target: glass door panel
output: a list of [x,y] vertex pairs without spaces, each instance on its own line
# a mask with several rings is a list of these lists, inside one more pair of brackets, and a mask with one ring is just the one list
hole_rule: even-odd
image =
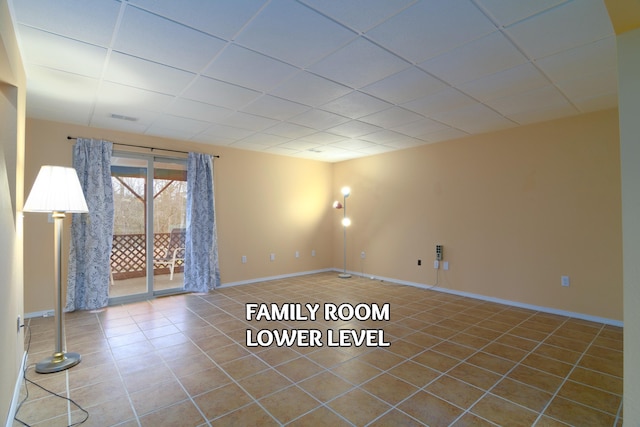
[[113,155],[112,160],[112,166],[111,171],[114,196],[114,232],[111,256],[111,279],[109,291],[110,298],[126,297],[134,295],[148,294],[147,271],[147,219],[148,211],[146,202],[148,189],[147,180],[149,163],[148,159]]
[[153,237],[154,247],[153,290],[155,294],[162,294],[174,292],[183,288],[183,278],[185,243],[187,179],[186,163],[180,159],[167,159],[155,158],[154,163],[153,196]]

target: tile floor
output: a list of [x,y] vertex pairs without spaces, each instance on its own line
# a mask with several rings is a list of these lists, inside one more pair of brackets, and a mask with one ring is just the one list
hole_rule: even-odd
[[[622,332],[620,328],[411,287],[359,278],[340,279],[332,272],[221,289],[205,295],[181,295],[110,308],[98,313],[82,312],[66,314],[67,348],[82,354],[82,363],[63,373],[40,375],[30,368],[26,376],[45,387],[75,400],[89,412],[87,426],[333,426],[567,426],[622,426]],[[390,303],[390,321],[380,321],[245,321],[246,303]],[[246,329],[256,337],[258,329],[382,329],[387,347],[329,347],[323,333],[322,347],[246,347]],[[36,426],[65,426],[82,420],[82,414],[72,405],[29,385],[29,397],[17,415],[23,422]],[[51,355],[53,318],[30,319],[32,334],[29,364]]]

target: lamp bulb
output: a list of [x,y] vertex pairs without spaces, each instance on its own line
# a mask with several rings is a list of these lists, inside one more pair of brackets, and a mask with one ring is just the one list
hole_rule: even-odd
[[342,219],[342,225],[345,227],[347,227],[351,225],[351,220],[348,218],[346,217]]
[[346,186],[342,188],[341,191],[344,197],[348,197],[350,194],[350,187]]

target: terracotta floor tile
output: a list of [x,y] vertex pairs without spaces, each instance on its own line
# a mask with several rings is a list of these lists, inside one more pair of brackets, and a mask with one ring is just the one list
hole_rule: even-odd
[[[82,426],[193,425],[329,425],[333,427],[367,424],[374,426],[423,425],[494,426],[533,422],[537,426],[612,425],[621,404],[623,388],[623,328],[616,327],[433,291],[354,278],[346,288],[334,271],[225,288],[203,295],[182,295],[108,308],[99,312],[74,312],[66,316],[67,347],[82,349],[83,363],[63,373],[44,375],[28,372],[30,378],[60,393],[67,393],[67,382],[71,387],[71,395],[91,411],[91,418]],[[381,328],[392,345],[386,348],[246,347],[246,328],[310,327],[308,322],[245,322],[246,302],[284,303],[289,302],[362,302],[364,294],[368,302],[390,302],[391,322],[357,321],[315,322],[319,328]],[[56,402],[41,390],[30,386],[30,396],[18,414],[28,418],[31,425],[53,427],[68,425],[67,402]],[[28,319],[32,329],[31,361],[51,356],[53,344],[54,319]],[[72,422],[81,420],[81,411],[72,409]]]
[[567,381],[561,388],[558,393],[558,396],[568,399],[613,415],[616,415],[620,405],[622,398],[621,396],[609,393],[589,386],[571,381]]
[[484,390],[487,390],[497,383],[501,376],[495,373],[467,363],[463,363],[448,371],[447,374]]
[[[188,400],[172,406],[166,407],[146,415],[140,417],[140,422],[143,427],[172,427],[178,425],[193,426],[197,426],[206,421],[198,410],[191,401]],[[110,424],[101,424],[105,426]]]
[[130,397],[136,412],[139,416],[180,402],[187,399],[188,395],[184,391],[180,384],[176,381],[172,380],[147,389],[143,389],[138,392],[130,394]]
[[367,381],[379,375],[383,371],[366,363],[359,361],[358,358],[354,358],[331,369],[330,371],[353,384],[357,385]]
[[388,373],[418,387],[423,387],[439,376],[442,373],[411,361],[407,361],[389,370]]
[[296,382],[301,381],[323,370],[323,368],[308,359],[304,357],[302,357],[277,366],[275,369],[295,383]]
[[399,409],[420,421],[428,425],[439,426],[449,426],[462,412],[462,410],[435,396],[425,392],[421,391],[399,405],[398,408]]
[[260,404],[281,423],[284,424],[320,406],[320,403],[300,388],[296,386],[293,386],[279,391],[260,400]]
[[576,367],[572,372],[569,377],[570,380],[591,386],[615,394],[622,395],[623,391],[623,379],[619,377],[609,375],[579,367]]
[[224,427],[231,426],[254,426],[275,427],[280,425],[273,417],[256,404],[252,404],[236,410],[212,421],[210,425],[215,426]]
[[396,409],[392,409],[392,410],[383,415],[379,418],[370,424],[369,423],[369,427],[395,427],[399,426],[408,427],[419,427],[425,425],[404,413]]
[[181,378],[180,381],[184,387],[191,396],[195,396],[222,386],[229,383],[231,381],[224,372],[215,367],[204,371],[194,373]]
[[254,400],[235,384],[231,383],[200,395],[192,399],[209,421],[248,404]]
[[509,401],[513,402],[537,412],[540,412],[551,399],[553,394],[526,385],[507,378],[497,384],[491,391],[491,393]]
[[342,418],[326,407],[319,407],[288,424],[287,427],[307,427],[320,426],[343,427],[348,427],[353,425]]
[[544,414],[573,426],[585,426],[589,425],[598,426],[612,426],[616,416],[614,416],[560,397],[555,397],[545,411]]
[[423,365],[440,372],[445,372],[461,362],[461,361],[430,350],[427,351],[422,353],[413,358],[412,360]]
[[373,420],[389,409],[389,405],[377,398],[359,389],[355,389],[335,399],[328,404],[332,409],[345,418],[356,425],[364,425]]
[[520,382],[553,394],[559,388],[562,383],[562,378],[545,372],[541,371],[522,365],[518,365],[506,376]]
[[496,373],[502,375],[506,374],[509,370],[515,366],[515,362],[505,359],[486,353],[482,352],[478,352],[466,360],[466,363],[474,365]]
[[452,377],[446,375],[439,378],[426,387],[425,390],[448,402],[456,405],[462,408],[468,408],[476,402],[485,392],[477,388]]
[[351,389],[353,385],[329,371],[325,371],[320,373],[301,382],[298,385],[321,402],[326,402],[341,394],[342,394]]
[[389,374],[385,373],[361,385],[361,388],[365,390],[391,405],[395,405],[403,400],[418,390],[418,388]]
[[259,399],[269,394],[271,394],[289,386],[292,385],[292,382],[276,371],[272,369],[269,369],[238,381],[241,387],[242,387],[251,395],[256,399]]
[[471,410],[473,413],[502,426],[525,427],[531,426],[536,419],[538,414],[530,410],[505,400],[493,395],[485,395],[479,402],[475,404]]

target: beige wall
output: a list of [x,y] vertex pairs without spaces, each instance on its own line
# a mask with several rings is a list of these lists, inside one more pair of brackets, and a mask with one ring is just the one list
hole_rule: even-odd
[[25,77],[15,38],[8,8],[5,1],[0,1],[0,243],[0,350],[0,419],[4,423],[11,416],[10,411],[15,388],[20,377],[20,368],[24,352],[24,334],[17,331],[17,317],[23,315],[23,272],[22,268],[23,246],[22,220],[24,156],[25,96]]
[[[38,120],[27,120],[25,187],[30,190],[41,164],[71,165],[72,143],[67,140],[67,135],[105,139],[115,142],[205,152],[222,156],[214,162],[214,177],[221,277],[223,284],[235,283],[263,278],[331,268],[331,194],[332,164],[284,157],[217,146],[209,146],[177,141]],[[30,213],[25,215],[25,312],[35,313],[52,309],[53,299],[51,285],[53,266],[53,225],[47,222],[47,215]],[[65,244],[68,248],[69,218],[65,222]],[[269,260],[270,252],[277,254],[274,263]],[[247,256],[247,264],[240,263],[242,255]],[[311,250],[316,250],[316,257],[311,257]],[[297,250],[300,254],[300,258],[294,258]]]
[[[347,233],[348,270],[427,285],[436,284],[434,265],[436,243],[444,245],[444,259],[450,263],[450,271],[440,271],[439,286],[452,290],[622,321],[621,204],[618,120],[616,109],[441,143],[340,163],[335,166],[333,193],[338,198],[340,186],[351,185],[352,193],[347,202],[352,224]],[[342,267],[342,230],[334,230],[334,266]],[[570,276],[570,287],[561,287],[561,274]],[[334,222],[338,223],[340,214],[334,212]],[[363,261],[360,256],[363,250],[367,255]]]

